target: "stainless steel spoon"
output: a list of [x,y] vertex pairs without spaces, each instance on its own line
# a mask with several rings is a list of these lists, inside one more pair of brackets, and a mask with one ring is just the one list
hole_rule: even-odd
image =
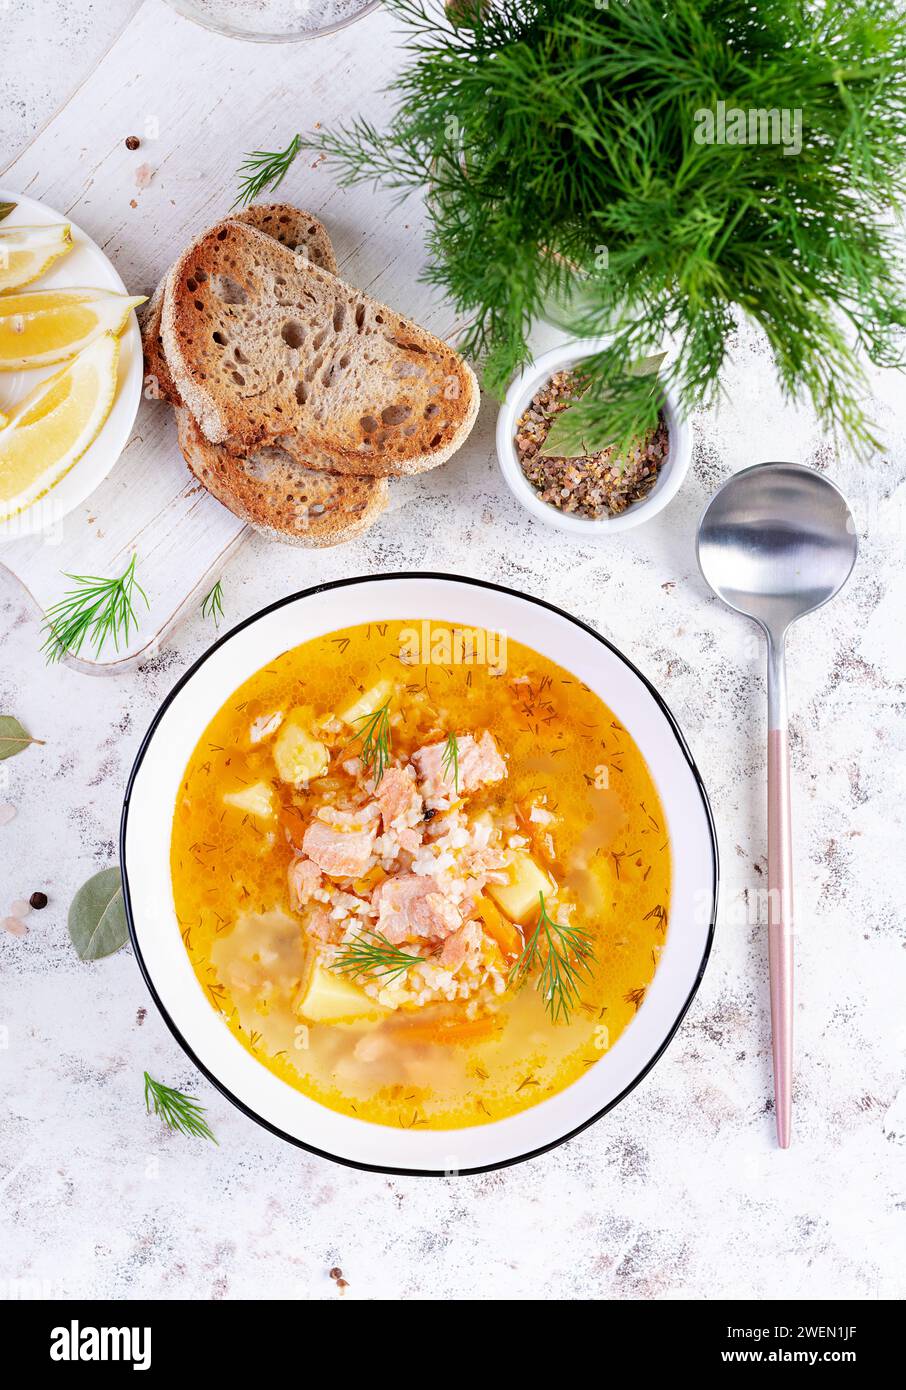
[[793,917],[785,640],[790,625],[834,598],[848,579],[857,557],[857,539],[850,509],[837,487],[814,469],[791,463],[769,462],[737,472],[720,489],[705,510],[698,530],[697,557],[704,579],[728,606],[758,622],[767,637],[768,729],[768,935],[774,1081],[777,1132],[780,1148],[789,1147],[791,1128],[793,997]]

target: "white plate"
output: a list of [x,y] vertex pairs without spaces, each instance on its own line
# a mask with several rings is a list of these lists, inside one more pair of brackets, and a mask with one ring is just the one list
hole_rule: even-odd
[[[710,951],[717,896],[717,848],[707,796],[681,733],[659,694],[632,665],[592,629],[544,602],[480,581],[437,575],[410,574],[337,581],[278,602],[222,637],[180,681],[158,712],[142,744],[128,783],[121,825],[121,864],[132,943],[153,997],[177,1039],[210,1080],[241,1109],[275,1133],[314,1152],[354,1166],[401,1173],[437,1175],[481,1171],[526,1159],[574,1135],[615,1105],[644,1076],[670,1040],[697,989]],[[168,858],[173,810],[183,770],[208,722],[240,684],[284,650],[352,623],[416,618],[498,629],[567,668],[601,696],[630,731],[647,762],[661,797],[671,840],[673,872],[670,923],[660,964],[638,1013],[615,1044],[578,1082],[521,1114],[480,1126],[447,1131],[399,1130],[347,1117],[321,1106],[273,1075],[247,1052],[207,1001],[184,948],[175,912]]]
[[[117,391],[113,407],[98,437],[68,473],[46,494],[18,515],[0,524],[0,541],[17,538],[45,528],[49,530],[79,505],[105,480],[129,439],[140,402],[143,378],[142,340],[134,311],[121,337]],[[17,206],[0,227],[70,222],[74,247],[42,276],[23,288],[23,292],[56,288],[94,287],[124,293],[129,292],[112,264],[90,237],[67,217],[13,190],[0,189],[0,202],[14,202]],[[41,380],[60,369],[61,363],[30,371],[0,372],[0,410],[9,411],[10,406],[22,399]]]

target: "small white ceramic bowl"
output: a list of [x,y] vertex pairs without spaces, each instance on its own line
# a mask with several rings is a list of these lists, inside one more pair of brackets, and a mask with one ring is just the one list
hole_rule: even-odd
[[[407,1174],[468,1173],[508,1165],[540,1153],[585,1128],[622,1099],[649,1070],[669,1042],[698,987],[710,950],[717,895],[717,850],[711,814],[699,774],[674,719],[653,686],[597,632],[544,601],[473,579],[431,574],[401,574],[335,581],[277,602],[224,635],[177,684],[160,708],[141,746],[127,788],[121,827],[121,865],[132,943],[152,995],[175,1036],[203,1072],[238,1107],[274,1133],[313,1152],[353,1166]],[[173,899],[169,853],[173,808],[186,764],[210,719],[238,686],[282,651],[350,624],[418,617],[501,631],[568,668],[609,704],[645,756],[661,798],[672,849],[671,919],[658,969],[635,1017],[602,1059],[575,1083],[524,1112],[488,1124],[453,1130],[400,1129],[366,1122],[323,1107],[266,1070],[235,1038],[203,993],[183,944]]]
[[499,411],[496,436],[497,455],[503,475],[511,491],[529,512],[545,523],[584,539],[603,539],[617,532],[638,526],[660,512],[676,494],[690,465],[692,450],[691,426],[672,394],[665,390],[663,409],[669,433],[669,452],[651,492],[642,500],[633,504],[622,514],[593,519],[563,512],[543,501],[524,475],[517,456],[514,441],[517,421],[541,385],[557,371],[571,368],[606,345],[606,338],[573,339],[545,353],[527,366],[514,380]]

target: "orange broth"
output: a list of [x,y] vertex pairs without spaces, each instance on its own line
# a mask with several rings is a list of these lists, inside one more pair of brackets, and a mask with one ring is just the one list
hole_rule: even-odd
[[[279,1078],[330,1109],[383,1125],[451,1129],[514,1115],[570,1085],[596,1064],[632,1020],[657,967],[667,928],[672,864],[665,818],[651,775],[631,736],[602,701],[570,672],[512,640],[506,645],[506,665],[465,659],[470,654],[447,640],[413,658],[406,636],[421,620],[350,626],[283,653],[233,693],[206,728],[186,768],[174,813],[171,847],[173,893],[183,939],[200,986],[238,1041]],[[490,731],[507,765],[506,779],[483,787],[469,798],[470,811],[516,819],[572,909],[571,924],[590,936],[595,958],[568,1019],[554,1022],[532,976],[495,998],[492,1009],[467,1010],[459,999],[352,1022],[309,1022],[294,1010],[309,945],[287,889],[287,872],[295,853],[285,830],[309,818],[318,780],[300,788],[278,778],[270,738],[253,745],[248,734],[254,719],[303,707],[322,721],[383,677],[393,682],[391,744],[394,759],[403,759],[443,729]],[[275,814],[264,818],[225,803],[222,797],[263,781],[273,789]],[[348,730],[331,735],[328,779],[340,780],[356,735]],[[526,808],[544,806],[546,823],[534,825]],[[435,623],[431,631],[451,639],[457,630]]]

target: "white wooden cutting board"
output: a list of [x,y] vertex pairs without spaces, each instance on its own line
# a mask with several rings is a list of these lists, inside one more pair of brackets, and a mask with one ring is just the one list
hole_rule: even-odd
[[[227,212],[237,189],[236,169],[247,150],[284,148],[294,134],[361,115],[381,125],[391,107],[382,89],[402,60],[393,19],[381,8],[334,35],[301,44],[254,44],[221,37],[180,17],[160,0],[146,0],[86,82],[16,160],[0,169],[1,185],[38,199],[80,224],[110,258],[132,293],[148,293],[192,236]],[[208,590],[247,529],[193,482],[177,448],[172,413],[166,406],[143,400],[132,437],[110,475],[91,497],[49,533],[2,543],[0,558],[44,612],[71,584],[65,574],[119,575],[136,552],[137,574],[152,604],[127,646],[69,661],[80,669],[100,674],[126,670],[145,657]],[[302,154],[275,195],[318,214],[331,234],[342,276],[444,337],[454,337],[459,327],[435,290],[418,283],[424,260],[423,209],[418,199],[397,206],[391,195],[366,187],[341,191],[325,163],[313,154]],[[142,141],[138,151],[128,151],[124,140],[134,134]]]

